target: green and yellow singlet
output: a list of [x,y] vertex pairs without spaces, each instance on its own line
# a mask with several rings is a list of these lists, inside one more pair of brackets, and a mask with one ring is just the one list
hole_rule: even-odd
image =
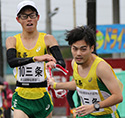
[[[75,61],[73,67],[74,72],[73,70],[73,76],[75,80],[77,88],[76,86],[76,88],[81,100],[81,103],[85,105],[88,104],[94,104],[96,102],[102,101],[106,99],[110,96],[111,96],[111,93],[110,92],[101,80],[101,78],[100,80],[96,74],[96,69],[98,64],[102,61],[105,61],[101,58],[100,58],[97,56],[92,65],[87,76],[87,77],[84,78],[79,75],[78,70],[78,66]],[[106,108],[102,108],[98,111],[96,111],[90,114],[94,115],[100,115],[111,114],[115,112],[118,106],[118,105],[118,104],[111,107]],[[111,66],[110,66],[116,79],[117,79],[120,86],[122,89],[122,84],[116,76]]]
[[[23,81],[28,81],[33,82],[31,81],[35,82],[44,81],[46,79],[45,66],[45,62],[40,62],[42,63],[32,64],[26,64],[29,66],[23,66],[14,68],[14,75],[17,80],[22,82]],[[39,36],[36,44],[35,47],[29,50],[25,48],[22,42],[21,38],[21,34],[18,34],[14,36],[16,39],[16,43],[17,57],[19,58],[23,58],[36,56],[40,56],[46,54],[47,51],[46,46],[44,40],[44,36],[47,34],[43,33],[39,33]],[[41,88],[43,87],[37,88],[29,88],[17,87],[15,91],[19,94],[18,95],[26,99],[38,99],[44,96],[44,92],[48,91],[45,89],[47,88]],[[19,75],[22,76],[23,79],[21,80],[19,77]],[[18,74],[20,73],[20,70],[22,75]],[[34,76],[34,78],[31,78],[31,76]],[[37,77],[35,80],[36,75]],[[42,67],[37,67],[40,66]],[[42,71],[42,75],[41,73]],[[26,78],[23,78],[24,77]]]

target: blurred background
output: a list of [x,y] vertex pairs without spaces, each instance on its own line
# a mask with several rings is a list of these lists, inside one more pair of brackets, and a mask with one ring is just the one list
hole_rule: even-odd
[[[93,25],[94,31],[95,29],[96,41],[95,52],[101,57],[105,59],[112,66],[116,73],[116,74],[123,84],[125,84],[125,27],[125,13],[124,15],[125,7],[125,0],[33,0],[38,8],[40,16],[40,19],[38,23],[38,30],[41,32],[45,32],[54,35],[58,42],[60,46],[61,51],[65,60],[68,71],[69,69],[69,73],[66,77],[60,72],[54,70],[53,75],[59,81],[69,81],[72,76],[72,71],[70,63],[72,58],[71,51],[70,53],[70,48],[65,40],[65,34],[66,30],[70,30],[75,27],[83,25]],[[13,69],[8,66],[6,59],[6,53],[5,42],[7,37],[12,36],[16,34],[21,32],[20,24],[17,23],[16,18],[16,10],[18,3],[23,0],[0,0],[0,39],[1,37],[0,44],[0,76],[4,79],[0,81],[5,81],[9,83],[10,88],[14,93],[15,85],[15,80],[12,73]],[[54,103],[54,111],[53,115],[56,117],[60,116],[65,117],[72,117],[72,114],[70,112],[70,108],[66,98],[61,99],[53,99]],[[125,117],[125,109],[122,107],[125,106],[125,99],[119,106],[119,109],[122,117]],[[73,100],[77,105],[77,100],[75,94]],[[125,97],[123,93],[124,99]],[[124,89],[123,92],[124,93]]]

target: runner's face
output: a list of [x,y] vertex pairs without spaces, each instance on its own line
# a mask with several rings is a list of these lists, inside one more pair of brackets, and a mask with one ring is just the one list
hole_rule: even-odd
[[72,44],[71,49],[71,50],[73,57],[78,65],[82,65],[82,64],[86,63],[90,56],[93,51],[93,48],[90,48],[89,45],[88,46],[84,40],[79,40],[81,41],[78,41]]
[[[37,17],[33,18],[31,17],[33,16],[28,16],[28,18],[27,19],[23,19],[20,17],[15,18],[17,19],[17,20],[21,25],[23,29],[24,30],[28,32],[32,32],[32,31],[36,30],[37,24],[38,19],[39,21],[39,14]],[[20,15],[27,15],[32,14],[36,14],[36,12],[29,9],[27,10],[22,14]]]

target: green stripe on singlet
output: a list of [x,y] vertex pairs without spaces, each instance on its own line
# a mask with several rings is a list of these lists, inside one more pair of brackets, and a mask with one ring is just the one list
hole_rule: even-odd
[[111,93],[110,92],[102,81],[97,79],[98,86],[101,91],[104,91],[110,94],[111,96]]

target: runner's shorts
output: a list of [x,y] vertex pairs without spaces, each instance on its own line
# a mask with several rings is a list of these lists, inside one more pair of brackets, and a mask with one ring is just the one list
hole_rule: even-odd
[[53,109],[53,105],[50,95],[49,96],[48,92],[43,93],[45,94],[42,98],[34,100],[26,99],[23,98],[18,95],[16,91],[13,95],[12,100],[12,109],[17,109],[21,110],[26,114],[27,114],[29,118],[46,118],[50,113]]

